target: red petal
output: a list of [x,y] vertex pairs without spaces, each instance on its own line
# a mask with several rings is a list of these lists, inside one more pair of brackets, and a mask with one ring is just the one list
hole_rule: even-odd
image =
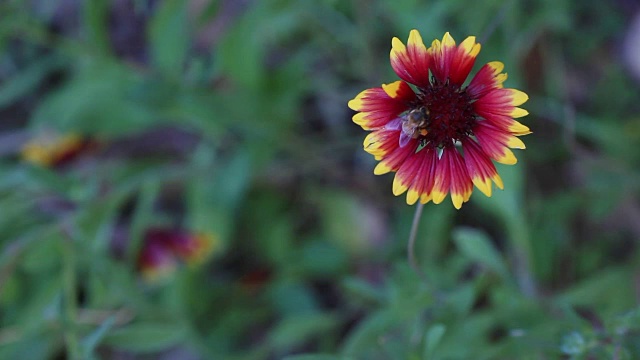
[[501,71],[504,69],[504,65],[500,62],[496,61],[484,65],[476,74],[471,81],[467,89],[468,94],[477,99],[483,96],[488,92],[494,89],[501,88],[503,83],[507,77],[506,73],[501,75]]
[[473,184],[465,166],[464,160],[456,148],[443,149],[443,161],[449,161],[450,181],[450,189],[452,202],[457,210],[461,207],[463,202],[469,201],[473,188]]
[[400,131],[389,131],[387,136],[385,137],[384,142],[381,146],[383,153],[376,156],[381,160],[374,170],[374,174],[379,175],[393,171],[397,171],[404,162],[407,157],[414,153],[419,143],[417,139],[411,139],[407,145],[403,147],[399,147],[399,141]]
[[411,30],[406,47],[398,38],[393,38],[392,43],[392,48],[390,55],[391,66],[399,77],[404,80],[420,87],[428,87],[430,83],[429,70],[430,57],[419,33],[417,30]]
[[365,90],[360,93],[347,104],[351,109],[361,112],[353,116],[353,121],[357,124],[361,126],[366,130],[375,129],[383,126],[390,121],[394,119],[401,113],[408,109],[408,104],[415,100],[416,95],[406,82],[398,81],[378,88],[373,88]]
[[450,178],[451,174],[449,169],[450,165],[448,159],[444,157],[447,156],[447,151],[443,150],[442,156],[436,161],[436,166],[434,171],[435,175],[435,179],[434,184],[431,195],[432,199],[435,204],[438,204],[442,202],[448,193],[450,188]]
[[413,155],[414,161],[413,160],[414,172],[413,179],[407,193],[407,204],[413,204],[419,199],[421,203],[425,203],[431,200],[431,193],[435,180],[435,171],[436,161],[438,161],[437,152],[434,148],[424,148],[424,149]]
[[446,82],[447,80],[456,85],[461,86],[464,82],[469,74],[475,62],[476,57],[480,50],[480,44],[475,44],[475,37],[469,37],[458,46],[456,46],[455,41],[448,32],[444,36],[441,43],[438,39],[433,42],[429,52],[432,58],[431,65],[431,71],[436,78],[441,82]]
[[489,124],[485,121],[477,121],[473,131],[480,145],[486,154],[498,162],[505,164],[512,165],[518,161],[515,156],[508,147],[517,148],[524,148],[523,142],[510,133]]
[[502,181],[494,165],[489,157],[475,141],[471,139],[463,140],[464,158],[468,173],[476,187],[487,196],[490,197],[492,193],[492,186],[491,181],[495,182],[498,187],[502,189],[503,187]]

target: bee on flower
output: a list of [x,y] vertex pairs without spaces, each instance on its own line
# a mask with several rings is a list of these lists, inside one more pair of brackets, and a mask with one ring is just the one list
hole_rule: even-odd
[[518,161],[510,149],[524,149],[526,145],[517,137],[531,133],[529,128],[515,120],[529,113],[520,107],[529,97],[522,91],[502,87],[508,75],[503,73],[504,65],[496,61],[485,64],[465,87],[465,82],[471,71],[481,47],[472,35],[458,45],[447,32],[441,40],[434,40],[429,48],[425,46],[418,30],[411,30],[406,47],[398,38],[393,38],[390,56],[392,68],[401,80],[363,91],[347,104],[358,113],[353,116],[353,121],[365,130],[371,131],[364,141],[364,149],[379,161],[373,172],[378,175],[394,171],[393,192],[397,196],[406,193],[407,204],[434,202],[439,205],[450,193],[453,206],[458,209],[470,198],[474,185],[487,196],[491,197],[493,184],[502,189],[503,183],[492,162],[513,165]]

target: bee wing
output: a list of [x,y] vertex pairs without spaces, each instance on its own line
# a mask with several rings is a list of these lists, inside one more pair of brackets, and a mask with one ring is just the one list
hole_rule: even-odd
[[401,147],[405,147],[409,142],[412,138],[411,136],[407,134],[403,131],[400,132],[399,142],[399,146]]
[[400,130],[402,127],[402,119],[400,118],[395,118],[387,123],[384,127],[387,130]]

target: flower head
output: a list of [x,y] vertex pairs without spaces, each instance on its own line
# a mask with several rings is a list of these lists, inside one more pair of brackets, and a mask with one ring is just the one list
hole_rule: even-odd
[[528,96],[519,90],[503,88],[502,84],[507,78],[503,64],[496,61],[484,65],[465,87],[465,83],[481,47],[471,36],[458,45],[447,32],[441,41],[435,39],[429,48],[425,46],[418,31],[412,29],[406,46],[397,38],[393,38],[390,56],[392,68],[402,80],[363,91],[348,103],[349,107],[359,112],[352,117],[354,122],[370,132],[364,141],[364,149],[380,161],[373,171],[378,175],[394,171],[393,194],[398,195],[405,193],[408,204],[433,202],[439,204],[450,192],[453,205],[458,209],[470,198],[474,185],[487,196],[491,196],[493,183],[502,190],[503,184],[492,161],[507,164],[515,164],[517,160],[510,148],[524,149],[525,145],[517,136],[530,134],[529,128],[513,119],[528,115],[527,110],[517,107],[527,101]]
[[177,267],[177,262],[170,249],[167,248],[163,243],[156,241],[152,238],[145,238],[145,240],[138,259],[138,266],[144,278],[145,279],[150,282],[158,282],[171,276],[175,271]]
[[199,265],[209,258],[217,246],[216,237],[210,234],[204,233],[193,233],[185,230],[173,228],[150,228],[144,234],[142,247],[138,261],[138,265],[144,277],[152,282],[162,279],[168,278],[177,269],[178,259],[190,265]]
[[207,233],[191,233],[176,231],[175,230],[168,239],[167,244],[180,259],[191,265],[198,265],[205,261],[217,247],[217,238],[211,234]]
[[88,144],[87,140],[75,133],[59,134],[54,132],[52,133],[45,133],[33,138],[22,147],[21,155],[24,160],[30,163],[46,167],[53,167],[65,164],[65,163],[74,159],[86,148]]

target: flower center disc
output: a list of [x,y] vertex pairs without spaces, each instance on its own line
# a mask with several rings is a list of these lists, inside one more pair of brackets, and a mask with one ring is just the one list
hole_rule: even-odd
[[462,89],[458,86],[448,82],[442,83],[432,77],[430,87],[426,88],[421,88],[419,96],[421,102],[420,106],[424,106],[428,109],[429,119],[426,130],[429,132],[423,137],[423,142],[426,146],[443,148],[454,146],[455,142],[472,135],[472,127],[476,119],[471,100],[465,89]]

